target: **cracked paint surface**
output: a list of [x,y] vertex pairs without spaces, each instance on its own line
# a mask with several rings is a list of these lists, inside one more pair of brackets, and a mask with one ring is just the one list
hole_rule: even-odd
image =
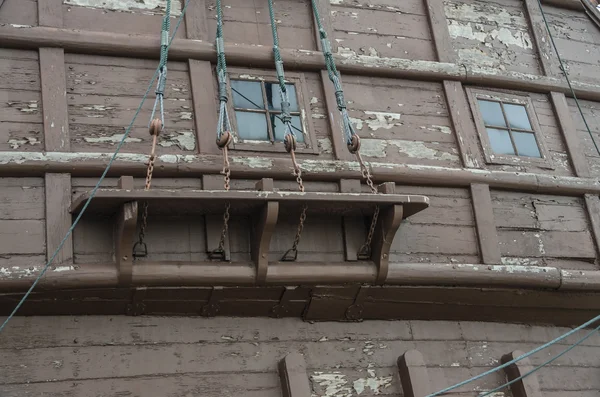
[[[440,151],[427,146],[425,143],[417,141],[405,140],[384,140],[363,138],[361,141],[361,152],[364,156],[368,157],[383,158],[387,157],[389,148],[392,147],[396,147],[399,153],[411,158],[446,160],[449,161],[459,161],[459,158],[457,154]],[[431,145],[437,145],[434,141]]]
[[[104,9],[113,11],[132,12],[139,10],[151,14],[163,14],[166,10],[166,0],[64,0],[64,4],[75,6]],[[181,2],[177,1],[173,1],[171,8],[171,16],[179,16],[181,13]]]

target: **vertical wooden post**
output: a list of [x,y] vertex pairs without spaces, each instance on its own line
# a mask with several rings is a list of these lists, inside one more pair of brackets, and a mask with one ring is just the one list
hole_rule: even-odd
[[38,0],[38,16],[39,26],[55,27],[59,28],[63,27],[63,23],[62,0]]
[[596,247],[596,251],[598,256],[600,257],[600,199],[597,195],[585,194],[585,202],[586,206]]
[[589,177],[590,173],[589,168],[585,154],[581,145],[579,137],[576,129],[564,94],[556,92],[551,92],[551,98],[559,126],[561,131],[567,148],[567,152],[574,169],[576,177]]
[[310,386],[306,370],[306,364],[302,355],[298,352],[291,352],[279,362],[278,366],[280,379],[281,381],[283,397],[311,397],[311,392]]
[[454,81],[444,81],[444,90],[448,107],[448,112],[451,118],[452,124],[464,167],[469,168],[481,168],[484,164],[483,158],[479,149],[478,142],[479,138],[473,122],[470,115],[470,110],[466,95],[460,82]]
[[[532,374],[510,385],[513,397],[542,397],[538,380],[536,374]],[[511,381],[529,372],[534,368],[531,364],[528,358],[524,358],[513,364],[505,368],[505,371],[510,382]],[[503,356],[501,360],[503,364],[512,360],[524,354],[523,352],[517,350]]]
[[70,144],[66,90],[66,80],[65,71],[64,50],[60,48],[40,48],[39,52],[43,118],[45,147],[46,151],[70,151]]
[[484,264],[497,264],[501,263],[501,253],[499,247],[499,242],[493,214],[493,210],[489,185],[485,184],[471,184],[471,192],[477,232],[479,243],[481,257]]
[[[71,178],[70,174],[46,173],[45,178],[46,238],[46,245],[47,259],[49,260],[70,228],[71,224],[71,216],[70,212],[71,198]],[[61,250],[56,257],[53,263],[57,265],[69,266],[73,264],[73,240],[71,235],[66,241]]]
[[524,3],[529,20],[533,37],[538,53],[538,57],[540,60],[540,66],[543,74],[549,76],[555,75],[560,72],[560,68],[557,59],[556,55],[553,49],[550,37],[547,30],[539,7],[538,0],[525,0]]
[[439,62],[444,62],[455,63],[457,59],[450,36],[444,8],[443,0],[425,0],[425,7],[428,14],[430,28],[432,35],[432,39],[437,55]]
[[213,76],[211,63],[208,61],[200,61],[189,59],[189,70],[194,112],[194,120],[196,132],[197,144],[197,149],[198,153],[207,154],[221,154],[215,142],[216,138],[216,130],[218,121],[217,106],[217,93],[215,89],[215,76]]
[[206,6],[206,0],[194,0],[189,3],[184,18],[185,19],[186,35],[188,39],[201,40],[206,41],[210,40],[207,23]]
[[422,354],[416,350],[408,350],[399,358],[397,363],[398,365],[400,378],[404,394],[405,397],[424,397],[431,394],[431,386],[428,373]]

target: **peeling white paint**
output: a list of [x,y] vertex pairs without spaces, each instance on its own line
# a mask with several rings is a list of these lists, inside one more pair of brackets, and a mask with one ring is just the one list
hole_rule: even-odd
[[452,134],[452,130],[451,128],[447,126],[431,125],[427,127],[425,127],[425,128],[430,131],[438,131],[444,134]]
[[192,112],[180,112],[179,114],[179,118],[182,120],[192,120]]
[[331,397],[352,397],[353,391],[348,385],[348,381],[346,380],[346,376],[337,371],[332,373],[315,372],[311,377],[311,381],[315,383],[324,388],[325,388],[325,392],[324,396]]
[[[75,6],[80,6],[84,7],[105,9],[106,10],[132,12],[137,10],[141,10],[148,14],[163,14],[166,10],[166,0],[63,0],[64,4]],[[181,2],[173,0],[171,8],[171,17],[179,16],[181,13]]]
[[453,20],[449,23],[448,27],[451,38],[456,38],[460,37],[478,41],[484,42],[488,36],[486,32],[474,32],[471,23],[465,24]]
[[[375,395],[381,394],[382,390],[391,386],[392,378],[390,375],[385,377],[377,377],[359,378],[353,382],[353,387],[357,394],[359,395],[365,391],[365,388],[369,388]],[[371,370],[369,370],[369,375],[371,375]]]
[[[531,266],[537,266],[533,269],[538,269],[537,265],[539,264],[539,260],[529,258],[507,257],[502,257],[500,262],[504,265],[509,265],[512,273],[514,268],[518,267]],[[538,271],[533,271],[536,272]]]
[[12,138],[7,141],[9,142],[7,142],[12,149],[18,149],[20,146],[29,144],[33,146],[34,145],[42,143],[36,138],[34,137],[24,137],[22,138],[17,138],[19,139]]
[[390,129],[399,124],[394,121],[399,121],[401,117],[400,113],[381,112],[375,111],[364,111],[364,115],[368,117],[366,119],[354,118],[350,118],[351,122],[354,124],[356,129],[361,130],[363,129],[363,125],[367,124],[369,130],[375,131],[379,129]]
[[[436,150],[427,146],[424,142],[404,140],[383,140],[363,138],[361,142],[361,152],[363,155],[368,157],[383,158],[387,156],[387,150],[390,146],[394,146],[398,148],[398,152],[412,158],[444,160],[453,161],[459,161],[459,155]],[[432,143],[430,144],[434,145],[437,143]]]
[[324,114],[316,113],[312,113],[311,116],[314,119],[325,119],[327,116]]
[[317,104],[319,101],[320,100],[316,97],[311,97],[310,102],[311,106],[313,104]]
[[333,149],[331,140],[328,138],[324,138],[322,139],[318,139],[318,145],[322,153],[333,153]]
[[42,267],[40,266],[31,266],[25,267],[13,266],[11,267],[0,267],[0,276],[5,277],[3,278],[19,279],[32,276],[37,274],[41,271]]
[[233,164],[237,164],[250,167],[251,168],[273,168],[273,162],[271,159],[263,157],[232,157],[230,159]]
[[169,147],[176,146],[183,150],[187,150],[191,151],[195,149],[196,145],[195,144],[196,141],[194,132],[190,130],[183,131],[175,131],[171,133],[167,134],[163,134],[159,136],[159,140],[158,145],[165,147]]
[[54,270],[52,271],[56,272],[73,271],[77,269],[73,266],[58,266],[52,269]]
[[501,7],[497,7],[489,3],[471,4],[467,3],[453,4],[446,3],[445,12],[447,18],[457,20],[479,22],[491,24],[499,26],[504,25],[511,25],[517,27],[528,28],[528,23],[524,14],[519,12],[515,15],[511,14],[505,9]]
[[[100,143],[118,144],[123,138],[125,134],[114,134],[111,136],[89,137],[91,136],[82,137],[87,143],[102,144]],[[126,143],[137,143],[142,142],[142,139],[138,138],[127,137],[125,140]]]

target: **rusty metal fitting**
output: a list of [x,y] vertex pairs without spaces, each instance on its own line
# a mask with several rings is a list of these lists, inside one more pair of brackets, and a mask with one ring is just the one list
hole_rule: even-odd
[[359,136],[355,134],[355,135],[352,136],[351,143],[350,143],[347,145],[350,152],[353,154],[359,151],[361,144]]
[[284,145],[287,152],[289,153],[296,150],[296,140],[294,136],[290,134],[287,134],[284,139]]
[[160,119],[159,118],[155,118],[151,123],[149,128],[149,132],[151,136],[158,136],[162,130],[162,123]]
[[217,145],[220,149],[222,149],[230,144],[233,138],[232,134],[228,131],[224,131],[221,135],[216,141]]

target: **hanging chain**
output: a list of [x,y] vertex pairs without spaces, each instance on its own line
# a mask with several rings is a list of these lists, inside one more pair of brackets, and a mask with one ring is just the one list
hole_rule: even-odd
[[[360,259],[369,259],[371,256],[371,245],[377,222],[380,210],[379,206],[375,206],[374,212],[366,239],[363,245],[359,249],[357,255]],[[373,194],[377,194],[378,192],[376,187],[375,187],[369,170],[362,158],[359,151],[357,151],[356,156],[361,168],[361,173],[370,189]]]
[[[225,250],[225,243],[228,232],[228,225],[230,217],[230,203],[228,202],[225,207],[225,210],[223,216],[223,226],[219,241],[218,248],[209,253],[209,259],[219,259],[223,261],[226,259]],[[222,134],[222,137],[227,138],[223,141],[216,142],[223,152],[223,169],[221,172],[224,176],[224,187],[225,191],[230,191],[230,177],[231,173],[230,168],[230,164],[228,156],[228,146],[232,139],[232,137],[228,130]]]
[[[281,260],[284,261],[296,261],[298,254],[298,246],[300,241],[307,215],[307,210],[308,208],[305,204],[302,208],[295,237],[293,243],[292,248],[287,251],[283,256]],[[295,140],[292,136],[290,139],[292,140],[290,146],[291,148],[290,153],[294,169],[293,174],[296,178],[296,182],[298,183],[299,191],[304,194],[305,188],[303,182],[302,175],[302,171],[297,162],[293,148],[295,145]]]

